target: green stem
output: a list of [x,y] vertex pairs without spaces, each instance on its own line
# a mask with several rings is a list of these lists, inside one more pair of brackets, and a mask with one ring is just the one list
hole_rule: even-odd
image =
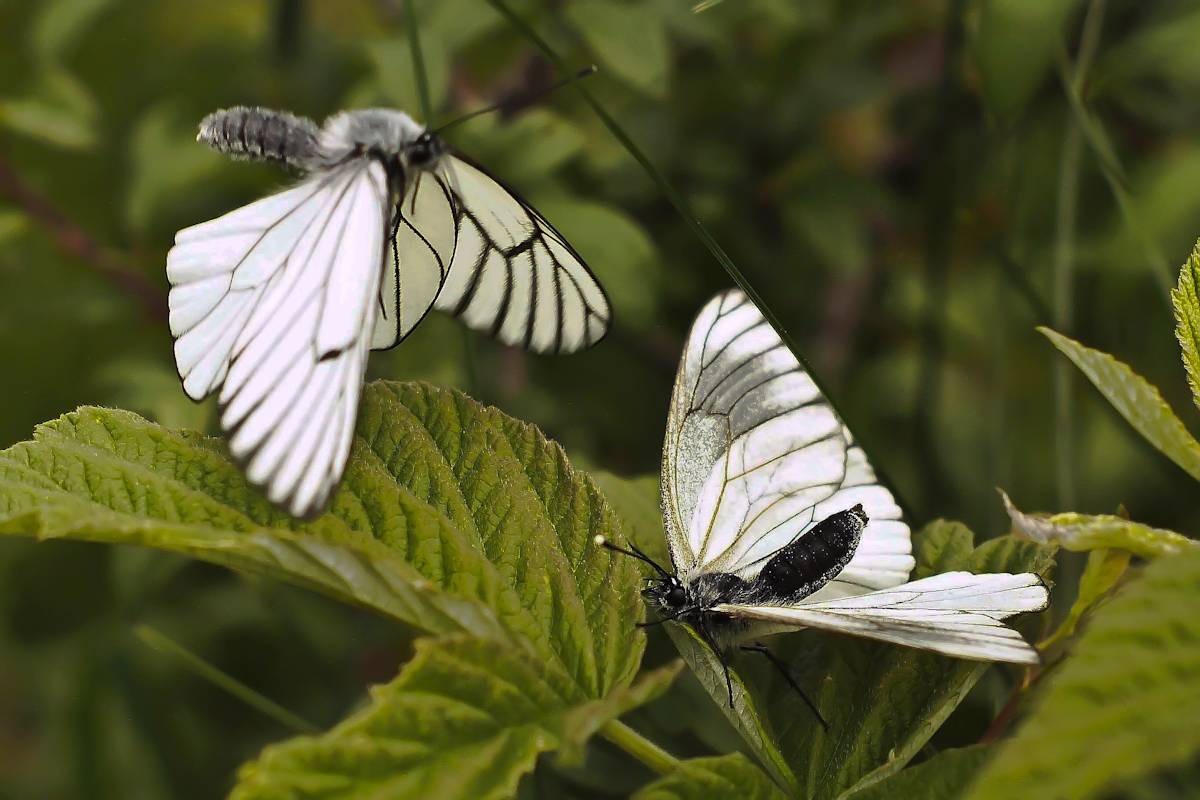
[[[1077,118],[1068,119],[1063,145],[1059,176],[1054,256],[1054,327],[1070,336],[1073,326],[1075,249],[1079,184],[1083,150],[1083,132]],[[1056,478],[1059,508],[1075,508],[1072,382],[1074,371],[1069,363],[1058,358],[1054,369],[1056,440]],[[1098,48],[1103,23],[1105,0],[1091,0],[1084,21],[1079,50],[1071,82],[1072,94],[1082,96],[1088,70]]]
[[404,8],[408,37],[413,64],[414,74],[424,125],[429,126],[434,125],[432,102],[429,88],[427,72],[420,41],[419,28],[416,13],[414,0],[406,0]]
[[151,648],[175,657],[196,674],[238,698],[267,716],[298,733],[305,734],[315,734],[320,732],[319,728],[252,689],[149,626],[142,624],[135,627],[134,632],[138,639]]
[[[673,206],[689,227],[739,287],[755,304],[786,346],[794,355],[843,420],[846,418],[802,353],[796,342],[775,314],[663,174],[649,159],[581,81],[571,80],[572,85],[613,136],[637,162]],[[534,29],[502,0],[485,0],[490,5],[531,42],[558,71],[565,78],[573,74],[562,59]],[[895,497],[903,509],[907,510],[907,504],[878,464],[874,462],[876,475]]]
[[602,737],[628,753],[651,769],[661,775],[666,775],[679,767],[681,762],[628,726],[618,720],[612,720],[600,728],[599,732]]
[[[1079,178],[1083,147],[1082,131],[1075,120],[1070,119],[1064,139],[1059,177],[1054,257],[1054,328],[1069,335],[1073,327],[1074,279],[1074,259]],[[1075,508],[1074,490],[1073,413],[1071,389],[1074,366],[1064,359],[1056,359],[1054,366],[1056,441],[1055,446],[1058,507]]]

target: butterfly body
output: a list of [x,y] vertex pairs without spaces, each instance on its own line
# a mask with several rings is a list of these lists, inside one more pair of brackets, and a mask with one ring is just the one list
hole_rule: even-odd
[[218,218],[180,231],[168,256],[169,318],[177,365],[185,392],[196,401],[216,394],[231,455],[242,465],[250,483],[298,518],[312,517],[324,509],[348,462],[368,352],[397,346],[432,309],[445,312],[505,343],[539,353],[569,353],[590,347],[606,334],[612,313],[606,295],[580,256],[532,206],[400,110],[368,109],[337,113],[320,126],[308,119],[269,109],[238,107],[212,113],[201,124],[198,138],[214,150],[239,158],[283,164],[304,175],[298,184]]

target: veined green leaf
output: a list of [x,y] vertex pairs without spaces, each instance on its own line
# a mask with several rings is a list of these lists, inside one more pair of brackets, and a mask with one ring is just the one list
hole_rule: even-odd
[[521,775],[532,769],[539,754],[560,748],[578,758],[587,739],[605,723],[662,693],[679,669],[676,665],[652,674],[634,687],[619,689],[600,700],[591,700],[571,677],[522,648],[464,636],[418,640],[416,655],[392,683],[373,689],[370,704],[322,736],[300,737],[266,748],[259,760],[243,767],[231,800],[320,798],[324,800],[387,797],[488,799],[512,797]]
[[1125,364],[1105,353],[1087,347],[1070,338],[1044,327],[1038,327],[1040,331],[1081,370],[1131,425],[1157,449],[1198,480],[1200,480],[1200,446],[1163,399],[1156,388],[1135,373]]
[[720,757],[693,759],[682,763],[676,771],[646,786],[633,796],[633,800],[784,800],[785,796],[770,780],[765,774],[739,753]]
[[1072,655],[1055,674],[1049,675],[1035,708],[1013,738],[1002,744],[994,761],[987,765],[967,798],[973,800],[1019,797],[1086,798],[1118,786],[1122,781],[1197,757],[1200,745],[1200,618],[1194,613],[1200,597],[1200,552],[1189,551],[1150,563],[1141,578],[1096,612]]
[[1200,407],[1200,245],[1198,244],[1181,269],[1177,288],[1172,293],[1177,322],[1176,335],[1182,350],[1182,356],[1195,403]]
[[419,384],[375,383],[364,391],[356,442],[344,483],[328,514],[309,524],[295,523],[249,488],[216,441],[163,429],[127,412],[85,408],[38,428],[34,438],[0,453],[0,533],[148,545],[288,581],[372,608],[429,633],[468,632],[507,643],[518,641],[568,675],[587,697],[601,697],[633,678],[645,639],[630,626],[641,615],[636,566],[590,544],[596,534],[618,537],[615,518],[592,483],[571,468],[561,450],[530,427],[453,391]]
[[1150,527],[1115,515],[1087,515],[1071,512],[1048,516],[1026,514],[1015,508],[1008,496],[1000,491],[1007,511],[1016,529],[1027,539],[1041,544],[1059,546],[1076,551],[1084,551],[1110,547],[1122,549],[1144,558],[1151,559],[1164,555],[1171,556],[1187,550],[1200,548],[1200,543],[1172,531]]
[[894,800],[898,798],[928,800],[958,800],[972,778],[984,763],[990,751],[987,746],[977,745],[972,747],[946,751],[916,766],[905,769],[867,788],[844,794],[840,800]]

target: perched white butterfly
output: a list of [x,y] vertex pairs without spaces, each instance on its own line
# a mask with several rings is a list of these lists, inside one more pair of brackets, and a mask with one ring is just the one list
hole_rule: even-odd
[[[1048,589],[1037,575],[946,573],[905,584],[913,567],[910,532],[891,493],[879,483],[862,450],[824,396],[751,301],[736,289],[717,296],[700,312],[685,347],[671,402],[662,462],[662,512],[674,574],[637,551],[632,554],[652,564],[659,572],[644,593],[662,618],[685,621],[718,655],[760,636],[808,627],[837,631],[969,659],[1036,664],[1038,653],[1015,631],[999,621],[1016,614],[1042,610],[1048,605]],[[775,658],[760,645],[750,649]]]
[[562,236],[529,204],[400,111],[377,109],[338,113],[318,128],[312,121],[264,109],[235,108],[211,114],[202,122],[198,139],[221,153],[286,164],[307,174],[298,185],[206,223],[180,231],[167,259],[170,318],[177,365],[186,393],[196,401],[218,392],[221,426],[249,481],[298,518],[319,513],[340,479],[348,457],[369,349],[388,349],[403,340],[433,307],[507,343],[540,353],[568,353],[592,346],[606,334],[611,316],[609,302],[593,274]]

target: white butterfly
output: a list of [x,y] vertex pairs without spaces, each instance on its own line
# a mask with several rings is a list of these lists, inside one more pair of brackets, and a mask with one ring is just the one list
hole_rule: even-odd
[[670,407],[662,464],[662,509],[673,574],[636,552],[660,571],[644,592],[662,618],[686,621],[716,652],[727,651],[752,638],[807,627],[843,632],[963,658],[1031,664],[1039,660],[1035,649],[1001,620],[1019,613],[1043,610],[1048,605],[1048,589],[1037,575],[946,573],[905,584],[912,567],[910,532],[891,493],[878,482],[861,449],[825,397],[751,301],[734,289],[711,300],[697,318],[685,347]]
[[540,353],[568,353],[592,346],[606,334],[612,312],[605,294],[581,258],[552,226],[521,198],[400,111],[377,109],[339,113],[319,128],[309,120],[263,109],[234,108],[211,115],[202,122],[199,139],[218,151],[252,159],[281,162],[308,174],[297,186],[205,223],[180,231],[167,259],[170,318],[177,365],[186,393],[196,401],[217,392],[221,424],[233,456],[243,466],[249,481],[298,518],[319,514],[342,475],[350,449],[368,350],[390,348],[404,339],[432,307],[451,314],[506,343]]

